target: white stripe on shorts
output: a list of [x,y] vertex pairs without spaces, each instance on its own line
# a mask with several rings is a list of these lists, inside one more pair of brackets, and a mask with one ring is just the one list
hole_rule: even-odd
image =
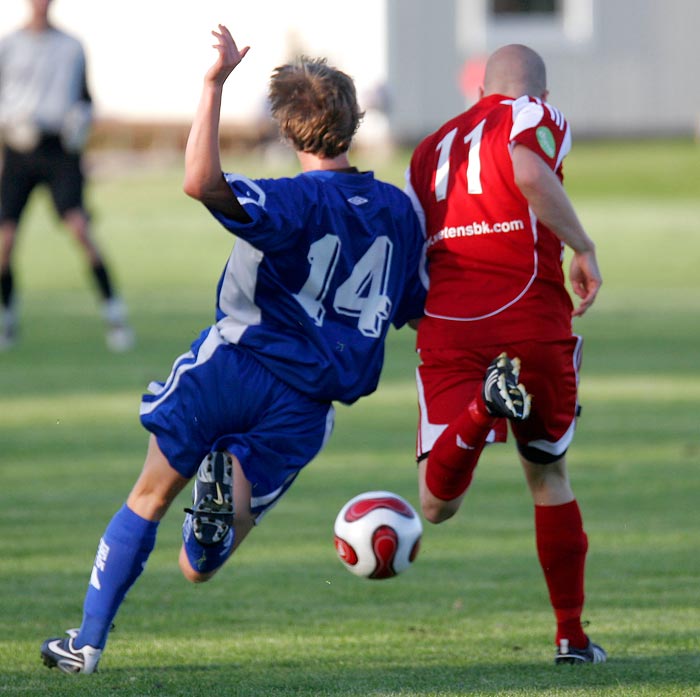
[[165,385],[158,391],[154,391],[153,387],[158,387],[157,383],[149,384],[149,390],[158,397],[154,401],[141,401],[140,415],[149,414],[154,410],[176,390],[182,375],[194,368],[207,362],[218,347],[225,343],[215,326],[210,328],[209,333],[200,346],[195,361],[187,361],[183,359],[195,358],[191,351],[178,357]]
[[[437,424],[431,423],[428,419],[428,412],[423,385],[418,367],[416,370],[416,379],[419,407],[419,422],[416,447],[416,457],[417,459],[432,450],[436,441],[449,424]],[[486,439],[487,444],[494,443],[496,438],[496,433],[494,429],[490,429]]]
[[[528,442],[528,447],[532,447],[554,456],[561,456],[569,447],[573,441],[576,425],[576,413],[573,414],[572,420],[567,430],[559,440],[553,442],[542,439]],[[574,335],[577,341],[573,351],[572,360],[577,386],[579,385],[579,374],[582,358],[583,338],[578,335]],[[576,410],[578,412],[578,404]]]

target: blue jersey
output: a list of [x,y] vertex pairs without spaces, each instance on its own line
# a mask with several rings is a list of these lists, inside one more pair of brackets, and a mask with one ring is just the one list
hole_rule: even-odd
[[397,187],[376,180],[371,172],[360,173],[313,171],[292,178],[251,180],[237,174],[225,174],[226,181],[252,221],[239,223],[216,211],[211,212],[237,239],[218,285],[216,324],[223,339],[251,350],[257,359],[281,380],[314,399],[350,403],[376,389],[383,362],[385,337],[391,322],[398,328],[410,319],[422,316],[426,286],[423,273],[424,237],[409,200]]

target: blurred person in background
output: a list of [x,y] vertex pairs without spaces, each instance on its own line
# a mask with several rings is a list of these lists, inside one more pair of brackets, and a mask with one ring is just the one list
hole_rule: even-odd
[[0,138],[3,143],[3,162],[0,185],[0,350],[11,347],[18,338],[17,286],[12,262],[20,220],[34,188],[43,184],[49,188],[55,210],[84,252],[102,304],[102,313],[107,326],[106,340],[110,350],[121,351],[131,348],[134,339],[123,300],[116,294],[113,280],[93,235],[83,198],[85,181],[82,166],[82,154],[88,137],[92,119],[92,102],[87,83],[85,54],[80,41],[52,26],[48,16],[52,0],[29,0],[31,13],[28,24],[0,39]]

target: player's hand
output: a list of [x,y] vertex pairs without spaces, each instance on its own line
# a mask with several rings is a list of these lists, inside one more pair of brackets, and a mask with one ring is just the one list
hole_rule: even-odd
[[581,300],[580,304],[572,313],[573,317],[582,316],[593,303],[602,284],[602,279],[594,251],[587,251],[583,252],[574,252],[570,267],[569,277],[574,292]]
[[218,31],[214,30],[210,33],[218,40],[213,46],[218,51],[218,57],[216,61],[206,74],[205,80],[221,86],[235,68],[243,59],[249,50],[249,45],[239,50],[230,32],[226,26],[219,24]]

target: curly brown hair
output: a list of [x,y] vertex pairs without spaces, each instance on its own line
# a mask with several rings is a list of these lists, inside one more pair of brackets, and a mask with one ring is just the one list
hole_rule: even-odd
[[337,69],[328,65],[326,59],[320,58],[313,59],[302,56],[295,61],[276,68],[271,77],[268,96],[272,115],[278,123],[281,135],[290,141],[296,150],[313,154],[325,158],[333,158],[348,150],[354,135],[364,114],[359,110],[354,82],[349,76]]

